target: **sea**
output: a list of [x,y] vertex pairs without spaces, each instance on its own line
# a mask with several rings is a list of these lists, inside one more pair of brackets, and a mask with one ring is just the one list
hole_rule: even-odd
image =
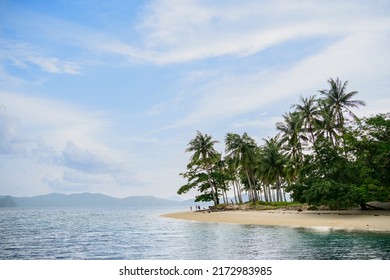
[[356,232],[319,228],[313,229],[229,224],[223,223],[207,223],[178,220],[161,217],[161,214],[189,210],[176,208],[138,209],[128,208],[0,208],[0,260],[37,260],[54,259],[77,260],[242,260],[345,260],[390,259],[390,233]]

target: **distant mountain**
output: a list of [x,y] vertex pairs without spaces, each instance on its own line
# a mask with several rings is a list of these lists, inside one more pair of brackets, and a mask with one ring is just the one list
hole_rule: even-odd
[[186,200],[181,197],[177,196],[170,196],[172,197],[168,197],[167,200],[178,201],[182,202]]
[[0,207],[16,207],[17,205],[13,198],[10,196],[0,196]]
[[94,206],[104,206],[115,205],[117,199],[101,194],[82,193],[78,194],[73,194],[67,195],[63,194],[53,193],[54,194],[43,195],[31,197],[21,197],[19,198],[15,197],[14,199],[18,206],[23,207],[74,207],[83,206],[87,207]]
[[[167,199],[163,199],[152,196],[131,196],[124,198],[116,198],[97,193],[83,193],[64,195],[66,194],[53,193],[46,195],[42,195],[31,197],[22,197],[0,196],[0,207],[80,207],[130,207],[145,208],[168,207],[188,207],[192,205],[195,205],[194,200],[176,201]],[[200,203],[196,203],[204,208],[211,204]]]

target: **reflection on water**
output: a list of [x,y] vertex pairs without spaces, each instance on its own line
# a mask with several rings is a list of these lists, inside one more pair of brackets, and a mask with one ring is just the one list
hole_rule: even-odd
[[337,231],[323,228],[310,229],[212,223],[203,223],[170,219],[159,217],[161,213],[172,212],[172,208],[168,210],[106,209],[23,209],[0,209],[0,259],[173,259],[270,259],[275,260],[288,259],[292,260],[311,259],[390,259],[390,234]]

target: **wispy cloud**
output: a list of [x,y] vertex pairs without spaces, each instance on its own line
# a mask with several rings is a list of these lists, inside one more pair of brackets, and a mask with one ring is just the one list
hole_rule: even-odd
[[375,9],[372,5],[362,5],[353,1],[337,2],[337,10],[332,4],[309,1],[293,1],[287,2],[263,1],[259,2],[251,1],[224,1],[221,6],[219,2],[191,1],[162,1],[153,1],[147,8],[147,14],[138,28],[144,38],[147,49],[155,51],[148,58],[158,63],[167,63],[182,62],[226,55],[247,56],[292,39],[320,36],[344,36],[361,29],[369,29],[380,24],[387,25],[374,13]]
[[[368,89],[363,87],[364,84],[372,84],[375,88],[375,82],[381,81],[381,87],[376,94],[387,94],[383,91],[388,87],[383,87],[383,82],[390,86],[386,77],[390,70],[390,67],[386,61],[390,60],[390,55],[386,47],[390,44],[390,29],[381,30],[375,33],[362,32],[348,36],[329,45],[315,53],[297,60],[292,66],[288,65],[266,71],[254,71],[250,73],[232,72],[228,75],[216,78],[205,85],[199,93],[192,107],[185,118],[183,118],[171,127],[183,126],[201,122],[226,118],[233,118],[238,115],[251,112],[255,110],[267,110],[267,106],[290,96],[309,95],[317,94],[322,85],[326,87],[326,80],[330,77],[339,77],[351,81],[353,86],[369,97]],[[288,107],[283,110],[289,111]]]
[[[178,63],[230,55],[239,56],[248,56],[293,39],[323,36],[338,38],[359,31],[370,30],[388,26],[388,20],[378,14],[376,5],[367,5],[353,1],[337,2],[337,10],[331,4],[311,1],[292,1],[288,2],[262,1],[227,1],[211,3],[207,1],[175,1],[157,0],[146,4],[141,15],[141,21],[138,25],[138,40],[125,37],[119,32],[108,33],[84,25],[41,14],[36,14],[22,10],[30,20],[24,22],[7,19],[11,23],[16,23],[16,28],[22,28],[33,31],[39,30],[44,38],[57,45],[61,43],[90,51],[91,59],[101,59],[100,54],[112,55],[107,61],[113,60],[113,56],[124,57],[124,63],[144,62],[160,64]],[[61,57],[40,55],[29,47],[20,45],[12,52],[16,55],[3,55],[21,67],[27,63],[36,64],[44,70],[53,73],[79,73],[83,63]],[[18,59],[18,53],[23,54]]]
[[[112,190],[120,189],[137,181],[135,173],[132,169],[132,165],[127,162],[123,161],[124,157],[99,137],[107,131],[105,120],[100,121],[84,112],[79,111],[68,104],[41,98],[36,98],[0,93],[1,99],[7,106],[0,106],[0,156],[7,156],[9,165],[29,166],[30,170],[38,170],[33,178],[41,176],[34,184],[43,184],[52,191],[72,192],[76,190],[80,191],[92,188],[100,188],[104,190],[108,185],[112,186]],[[12,178],[14,184],[21,184],[23,179]],[[48,172],[40,172],[43,166]],[[22,171],[13,170],[17,173]],[[11,184],[7,181],[7,185]]]
[[17,153],[20,149],[18,143],[16,131],[19,122],[18,118],[15,117],[8,114],[4,106],[0,106],[0,154],[13,154]]
[[77,62],[59,58],[55,57],[48,56],[40,51],[39,51],[37,46],[33,46],[24,42],[0,38],[0,43],[2,47],[0,49],[0,59],[4,64],[8,64],[28,71],[32,67],[37,66],[44,72],[56,74],[79,74],[81,70],[81,64]]
[[88,149],[83,149],[79,147],[74,143],[69,140],[66,146],[62,153],[63,158],[65,166],[88,173],[95,173],[97,174],[102,173],[102,174],[116,172],[122,171],[118,163],[106,156],[101,156],[93,152]]
[[22,134],[30,135],[30,138],[42,137],[56,149],[59,150],[70,140],[93,149],[105,150],[105,145],[96,137],[110,127],[108,120],[105,117],[105,113],[97,111],[87,110],[73,106],[69,103],[57,101],[49,98],[43,98],[12,93],[0,92],[1,105],[5,106],[9,114],[18,118],[21,124],[19,128]]

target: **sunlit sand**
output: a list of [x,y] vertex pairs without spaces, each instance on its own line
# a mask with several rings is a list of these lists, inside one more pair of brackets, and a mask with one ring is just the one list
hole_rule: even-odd
[[247,224],[269,226],[277,226],[300,227],[311,228],[319,230],[328,229],[359,230],[357,231],[375,231],[390,232],[390,211],[364,211],[360,210],[348,211],[306,211],[300,212],[294,211],[272,210],[273,211],[265,210],[261,211],[242,211],[204,212],[183,212],[164,214],[162,217],[202,222],[230,223],[239,224]]

